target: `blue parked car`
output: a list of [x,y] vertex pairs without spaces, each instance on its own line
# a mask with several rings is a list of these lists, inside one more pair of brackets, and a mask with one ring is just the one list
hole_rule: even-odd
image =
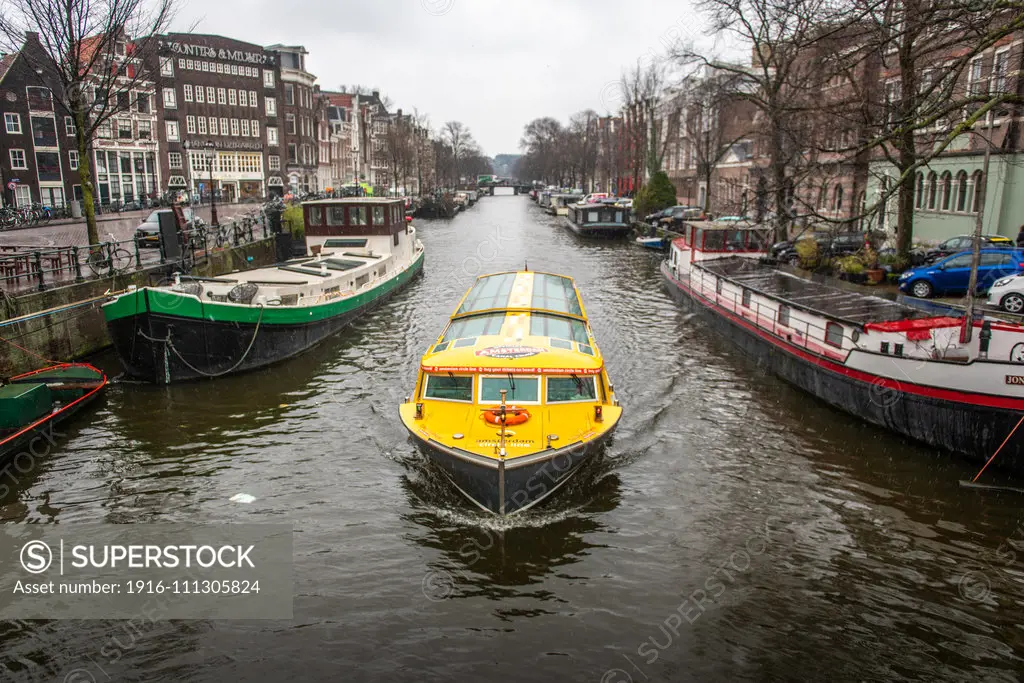
[[[952,255],[928,265],[920,266],[904,272],[900,277],[899,290],[919,298],[927,298],[939,294],[950,294],[957,295],[966,294],[969,283],[971,269],[972,253],[968,251]],[[977,287],[979,291],[987,290],[1000,278],[1024,272],[1024,249],[986,248],[981,249],[977,281]]]

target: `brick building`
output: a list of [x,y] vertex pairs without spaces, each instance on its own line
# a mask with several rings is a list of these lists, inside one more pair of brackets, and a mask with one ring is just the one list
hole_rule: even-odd
[[78,174],[78,153],[75,143],[73,122],[60,111],[52,93],[60,92],[57,78],[44,72],[38,73],[36,67],[48,62],[37,34],[29,32],[21,49],[17,52],[0,57],[0,109],[3,115],[3,126],[0,130],[0,179],[3,205],[25,207],[37,202],[52,206],[60,206],[81,191]]
[[281,81],[277,54],[258,45],[213,35],[167,34],[160,42],[159,124],[156,131],[160,142],[160,167],[165,189],[171,191],[188,189],[205,197],[210,196],[211,174],[208,147],[211,142],[216,152],[212,170],[212,187],[221,201],[258,198],[283,192],[280,120]]
[[324,117],[320,109],[328,105],[320,96],[315,76],[306,70],[306,60],[307,50],[301,46],[271,45],[267,49],[279,54],[280,62],[281,99],[279,103],[279,113],[282,125],[281,130],[285,183],[291,192],[318,192],[324,189],[319,183],[319,158],[318,122]]

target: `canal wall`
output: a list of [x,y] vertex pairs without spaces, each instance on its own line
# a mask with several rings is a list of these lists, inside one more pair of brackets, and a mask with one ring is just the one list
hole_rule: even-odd
[[[43,366],[48,361],[70,361],[95,353],[111,344],[101,307],[108,298],[108,292],[120,292],[132,284],[140,287],[155,284],[173,272],[173,263],[145,268],[122,275],[77,283],[13,297],[0,291],[0,375],[9,376]],[[270,265],[277,262],[274,236],[245,245],[212,252],[192,269],[192,274],[208,277]]]

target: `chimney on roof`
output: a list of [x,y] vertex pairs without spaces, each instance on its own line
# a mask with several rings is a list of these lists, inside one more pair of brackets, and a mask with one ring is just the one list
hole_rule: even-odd
[[379,99],[379,90],[373,90],[372,93],[373,98]]
[[26,31],[25,36],[26,42],[32,41],[39,42],[39,33],[34,31]]
[[397,116],[400,120],[402,116],[402,109],[399,108],[397,111]]

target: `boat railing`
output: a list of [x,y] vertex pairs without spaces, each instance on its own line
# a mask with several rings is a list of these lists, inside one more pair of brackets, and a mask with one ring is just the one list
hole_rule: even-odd
[[[743,303],[742,285],[738,285],[742,291],[725,291],[724,286],[719,292],[719,283],[728,281],[700,268],[690,268],[688,278],[688,286],[703,297],[711,300],[759,328],[817,354],[834,355],[845,355],[845,349],[856,345],[845,324],[838,323],[842,331],[842,346],[836,346],[827,341],[827,331],[826,326],[816,324],[805,318],[794,318],[793,312],[800,309],[792,306],[789,319],[785,325],[779,321],[779,309],[786,304],[780,301],[775,307],[753,299],[753,290],[746,290],[752,293],[749,305]],[[830,345],[834,350],[829,353]]]

